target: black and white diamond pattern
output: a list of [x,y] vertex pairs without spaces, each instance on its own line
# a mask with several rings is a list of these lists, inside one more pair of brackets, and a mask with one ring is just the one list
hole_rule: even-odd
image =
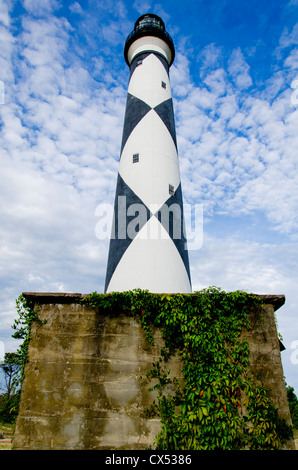
[[[114,231],[111,237],[105,287],[105,292],[130,290],[136,288],[147,289],[152,292],[191,292],[191,287],[188,254],[184,232],[183,207],[173,108],[167,61],[160,54],[146,52],[135,57],[132,61],[125,116],[114,211]],[[132,208],[139,208],[142,206],[142,213],[138,219]],[[131,236],[123,236],[123,223]],[[177,212],[168,210],[172,203],[176,205]],[[175,194],[169,194],[169,185],[174,186]],[[132,156],[137,154],[139,155],[137,163]],[[133,237],[129,232],[133,223]],[[176,228],[181,235],[177,237]],[[168,218],[161,215],[168,214]]]

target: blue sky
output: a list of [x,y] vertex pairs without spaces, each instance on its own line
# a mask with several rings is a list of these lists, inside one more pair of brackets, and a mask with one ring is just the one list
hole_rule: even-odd
[[129,71],[123,57],[124,42],[139,15],[151,11],[161,16],[175,43],[176,57],[170,73],[175,112],[177,136],[184,201],[190,204],[204,204],[204,246],[199,250],[189,252],[193,286],[195,290],[214,285],[226,290],[242,289],[261,294],[286,294],[286,303],[277,313],[278,327],[287,349],[282,354],[286,382],[298,391],[297,319],[298,227],[298,106],[291,83],[298,79],[298,0],[202,1],[114,1],[7,0],[0,2],[0,78],[3,92],[0,107],[1,206],[0,211],[0,340],[8,352],[18,347],[11,337],[11,325],[16,317],[15,300],[22,291],[103,292],[109,240],[98,240],[95,235],[96,207],[101,203],[113,203],[117,173]]

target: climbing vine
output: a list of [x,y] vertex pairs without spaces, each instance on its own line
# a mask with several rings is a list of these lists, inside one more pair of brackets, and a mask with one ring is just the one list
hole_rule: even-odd
[[[265,449],[279,449],[292,434],[292,428],[279,418],[277,411],[269,401],[267,390],[259,385],[250,367],[248,343],[240,337],[244,329],[250,329],[249,314],[252,310],[258,311],[261,317],[261,301],[260,297],[240,291],[227,293],[217,288],[210,288],[193,294],[152,294],[147,291],[136,290],[122,293],[99,294],[95,292],[83,300],[95,308],[101,310],[123,313],[136,317],[142,324],[149,342],[154,343],[154,328],[159,327],[164,342],[159,359],[147,373],[147,380],[155,379],[156,383],[153,387],[157,392],[157,398],[146,411],[161,418],[161,429],[155,440],[155,449],[164,450]],[[167,367],[167,361],[173,353],[178,353],[182,366],[182,378],[172,377]],[[170,382],[175,389],[175,393],[166,393]]]
[[30,303],[22,294],[16,299],[16,308],[18,315],[12,326],[15,331],[15,333],[11,336],[15,339],[24,341],[21,344],[16,353],[17,360],[20,365],[19,373],[16,376],[14,382],[14,386],[17,387],[21,386],[24,376],[25,365],[26,365],[28,358],[28,351],[30,336],[31,325],[33,321],[37,321],[38,323],[42,323],[38,317],[37,311],[35,311]]

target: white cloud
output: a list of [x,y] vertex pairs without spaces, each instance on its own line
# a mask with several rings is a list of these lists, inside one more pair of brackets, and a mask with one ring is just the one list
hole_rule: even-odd
[[252,80],[249,74],[249,67],[245,60],[240,48],[235,48],[232,53],[229,62],[228,70],[232,77],[237,87],[242,90],[249,88],[252,84]]
[[156,3],[154,6],[154,13],[155,13],[162,18],[165,23],[167,23],[171,17],[169,13],[166,12],[161,3]]
[[[227,87],[226,72],[222,69],[224,68],[216,68],[218,69],[208,71],[205,76],[203,81],[214,96],[217,97],[221,96],[225,94],[227,90],[226,87]],[[216,106],[213,107],[216,108]]]
[[[0,106],[1,130],[1,174],[0,197],[3,202],[0,212],[1,263],[0,276],[2,285],[0,326],[2,334],[6,335],[15,316],[14,299],[23,291],[81,291],[100,290],[104,281],[107,252],[107,241],[99,241],[95,235],[96,218],[95,209],[100,202],[113,202],[126,93],[119,83],[108,87],[104,81],[95,82],[81,60],[70,47],[70,36],[73,30],[65,19],[52,16],[32,19],[28,14],[22,17],[22,29],[14,38],[6,26],[0,36],[7,45],[0,53],[3,66],[0,71],[5,81],[7,93],[5,104]],[[44,14],[49,13],[54,4],[44,3],[41,7]],[[26,6],[28,13],[35,5],[27,1]],[[103,61],[104,74],[107,68]]]
[[208,233],[208,223],[204,231],[204,241],[203,248],[199,251],[195,253],[190,252],[193,276],[193,289],[196,290],[213,285],[217,285],[228,291],[236,288],[256,293],[262,294],[266,293],[270,294],[283,293],[286,287],[288,279],[281,274],[273,263],[269,263],[275,247],[268,245],[241,239],[238,235],[224,237],[222,240]]
[[41,16],[46,15],[53,12],[61,7],[61,2],[58,0],[23,0],[23,5],[27,12],[35,16]]
[[81,6],[78,2],[75,2],[69,6],[69,8],[71,12],[77,14],[81,14],[79,15],[83,14],[83,10]]
[[203,49],[199,55],[199,57],[201,61],[200,68],[200,72],[201,76],[205,73],[206,69],[210,69],[217,68],[221,66],[222,56],[222,48],[213,43],[204,47]]
[[287,67],[293,70],[297,70],[298,68],[298,51],[297,49],[292,51],[291,52],[284,62],[285,67]]
[[5,3],[3,2],[0,3],[0,25],[1,23],[6,27],[8,27],[10,24],[10,17],[11,1],[9,0],[7,0]]
[[135,0],[133,4],[133,8],[134,8],[140,13],[138,14],[143,14],[150,11],[151,7],[151,2],[147,0]]
[[15,40],[8,28],[0,24],[0,80],[4,83],[5,87],[5,95],[4,100],[7,101],[12,92],[10,84],[13,83],[14,76],[12,68],[11,59],[13,51]]
[[[219,50],[212,45],[202,53],[205,63],[201,83],[196,85],[189,73],[189,62],[185,59],[179,60],[174,71],[174,96],[177,88],[176,117],[178,141],[182,175],[184,182],[184,197],[189,201],[203,202],[208,215],[216,213],[245,213],[262,212],[275,229],[282,233],[295,234],[298,227],[297,213],[298,209],[297,163],[296,149],[298,145],[297,126],[297,109],[291,106],[290,89],[282,93],[273,92],[273,86],[283,89],[286,85],[286,76],[279,72],[273,75],[268,82],[269,91],[264,86],[264,91],[250,93],[245,90],[252,85],[248,67],[239,48],[234,50],[229,59],[229,76],[222,66]],[[179,87],[183,83],[183,94]]]
[[280,46],[281,49],[287,48],[291,46],[296,45],[298,44],[298,23],[296,23],[293,28],[291,32],[289,32],[288,28],[285,28],[285,29],[281,37],[279,42]]

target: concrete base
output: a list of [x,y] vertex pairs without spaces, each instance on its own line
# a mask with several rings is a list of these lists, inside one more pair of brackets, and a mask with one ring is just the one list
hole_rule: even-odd
[[[155,330],[155,346],[150,345],[138,320],[122,314],[113,316],[98,312],[79,302],[85,295],[79,294],[24,293],[25,297],[35,304],[41,321],[46,320],[44,324],[37,322],[32,323],[28,362],[26,366],[19,411],[12,449],[145,449],[152,444],[160,428],[159,420],[144,417],[144,411],[154,399],[154,392],[148,392],[149,383],[144,383],[146,373],[158,359],[162,342],[159,331]],[[252,312],[253,331],[243,333],[250,345],[252,365],[259,374],[261,383],[269,389],[272,404],[279,409],[279,415],[290,423],[290,416],[280,354],[280,347],[274,319],[274,310],[283,304],[284,296],[263,296],[266,303],[264,310],[264,326],[261,326],[257,316]],[[172,376],[181,376],[179,357],[173,357],[168,365]],[[294,449],[294,443],[290,440],[285,448]]]

